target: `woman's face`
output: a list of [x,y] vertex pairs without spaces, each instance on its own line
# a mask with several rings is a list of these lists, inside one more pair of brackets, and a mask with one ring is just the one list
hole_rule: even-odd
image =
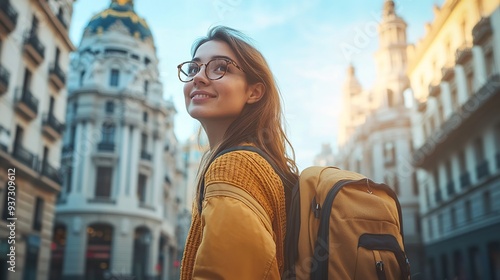
[[[215,80],[208,79],[205,73],[205,65],[201,67],[200,71],[194,77],[193,81],[185,83],[184,88],[184,92],[186,108],[190,116],[198,120],[203,124],[215,121],[215,123],[228,125],[237,118],[243,109],[246,103],[251,103],[254,89],[254,87],[248,85],[246,79],[244,72],[233,65],[229,63],[226,74],[221,79]],[[200,46],[197,50],[193,59],[196,62],[205,64],[215,58],[227,58],[233,61],[238,65],[241,65],[233,52],[225,42],[219,41],[208,41]]]

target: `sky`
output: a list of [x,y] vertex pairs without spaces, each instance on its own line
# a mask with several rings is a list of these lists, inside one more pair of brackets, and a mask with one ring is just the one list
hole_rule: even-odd
[[[341,91],[348,67],[351,63],[356,69],[356,75],[365,90],[374,84],[375,71],[374,54],[378,47],[378,35],[375,30],[381,17],[384,0],[218,0],[134,0],[135,12],[146,20],[154,37],[159,62],[160,80],[163,84],[164,98],[173,101],[177,111],[175,119],[175,133],[181,143],[198,131],[199,123],[186,113],[181,82],[177,78],[177,65],[191,58],[191,45],[198,38],[205,35],[211,26],[224,25],[240,30],[253,39],[253,43],[266,58],[274,74],[282,95],[286,131],[294,148],[298,166],[300,170],[313,164],[314,157],[320,153],[322,144],[329,143],[335,150],[341,104]],[[433,5],[441,6],[445,0],[396,0],[396,12],[408,23],[407,34],[409,43],[416,43],[424,34],[424,23],[433,21]],[[109,7],[111,0],[76,0],[70,30],[70,38],[77,48],[85,27],[92,16]]]

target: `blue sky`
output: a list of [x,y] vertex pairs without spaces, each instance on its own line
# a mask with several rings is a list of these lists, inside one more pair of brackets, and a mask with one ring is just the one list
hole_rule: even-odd
[[[283,97],[287,131],[295,151],[300,170],[312,164],[313,157],[320,152],[322,143],[329,143],[335,148],[340,109],[341,91],[347,67],[351,63],[355,66],[357,76],[364,88],[370,88],[374,81],[375,71],[373,55],[377,48],[378,40],[375,28],[380,19],[384,0],[346,0],[342,1],[314,0],[188,0],[182,1],[160,0],[134,0],[135,10],[149,25],[154,36],[165,99],[173,99],[178,112],[175,121],[175,130],[178,140],[184,141],[199,128],[199,124],[190,118],[185,109],[182,93],[182,84],[177,78],[176,65],[190,58],[191,43],[197,38],[204,35],[212,25],[225,25],[241,30],[253,39],[254,43],[267,59],[278,83]],[[414,43],[424,35],[424,24],[433,20],[433,4],[441,6],[444,0],[396,0],[396,11],[408,24],[407,32],[409,43]],[[108,7],[111,0],[76,0],[70,31],[71,40],[78,48],[84,28],[92,16]]]

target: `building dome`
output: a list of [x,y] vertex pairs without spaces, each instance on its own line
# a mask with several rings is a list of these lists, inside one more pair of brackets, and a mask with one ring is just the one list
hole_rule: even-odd
[[130,35],[142,41],[149,39],[152,39],[152,34],[145,20],[137,15],[134,10],[133,0],[112,0],[109,8],[93,16],[85,29],[84,34],[88,35],[101,34],[109,30],[114,27],[118,26],[123,30],[127,31]]

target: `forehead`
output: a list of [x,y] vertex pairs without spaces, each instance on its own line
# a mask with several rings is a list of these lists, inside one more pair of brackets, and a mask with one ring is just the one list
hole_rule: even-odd
[[216,41],[212,40],[205,43],[200,46],[197,50],[193,58],[193,60],[204,62],[206,62],[216,57],[227,57],[231,59],[237,63],[236,56],[227,43],[220,41]]

